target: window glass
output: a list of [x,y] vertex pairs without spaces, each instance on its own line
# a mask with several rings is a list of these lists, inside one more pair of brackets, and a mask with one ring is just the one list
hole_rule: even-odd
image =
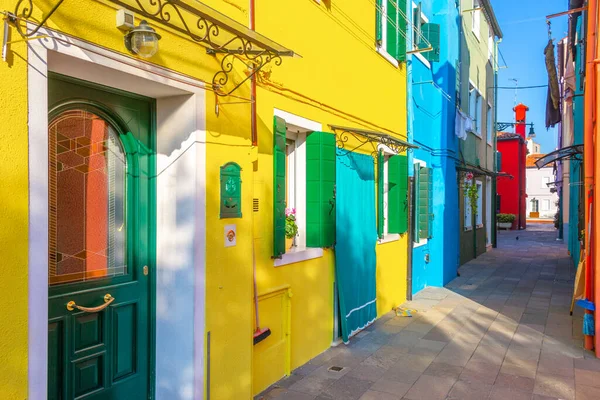
[[545,211],[549,211],[550,209],[550,200],[546,199],[543,199],[542,202],[542,210]]
[[478,226],[482,226],[483,224],[483,197],[482,182],[478,181],[476,183],[477,187],[477,191],[478,197],[477,201],[476,220],[476,225]]
[[481,11],[479,10],[474,10],[481,7],[480,4],[479,0],[473,0],[473,4],[472,19],[472,30],[477,39],[481,38],[480,37],[480,33],[481,27],[480,29]]
[[127,270],[126,245],[126,158],[117,132],[106,120],[92,113],[82,110],[70,110],[59,115],[49,124],[49,212],[49,285],[83,281],[126,274]]
[[[464,228],[467,229],[472,228],[472,216],[473,212],[470,199],[469,196],[465,195],[463,196],[464,204]],[[465,185],[471,184],[471,181],[465,179]]]

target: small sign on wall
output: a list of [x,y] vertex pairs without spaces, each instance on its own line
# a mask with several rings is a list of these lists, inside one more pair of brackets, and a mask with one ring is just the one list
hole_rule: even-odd
[[236,241],[237,235],[236,231],[236,227],[235,223],[230,225],[225,225],[224,229],[225,241],[225,247],[231,247],[236,246]]

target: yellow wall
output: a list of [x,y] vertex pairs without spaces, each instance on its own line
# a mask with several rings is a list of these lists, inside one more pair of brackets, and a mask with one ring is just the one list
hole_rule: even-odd
[[[27,128],[27,74],[26,63],[22,56],[26,54],[26,47],[21,43],[12,45],[13,52],[6,63],[0,60],[0,76],[3,82],[3,87],[0,93],[0,120],[4,121],[0,133],[0,175],[2,179],[0,186],[0,221],[0,252],[2,263],[0,270],[0,289],[3,299],[0,304],[0,399],[24,399],[27,395],[27,306],[28,220],[28,161]],[[14,3],[6,0],[0,0],[0,9],[14,8]]]
[[[247,399],[271,381],[252,369],[254,351],[261,349],[252,345],[253,317],[252,293],[252,243],[255,236],[259,294],[283,285],[291,287],[290,364],[293,370],[328,348],[332,341],[334,261],[333,252],[326,249],[322,258],[275,268],[272,259],[272,120],[275,107],[318,122],[328,131],[328,123],[399,133],[406,138],[406,76],[404,67],[396,68],[376,52],[374,46],[375,19],[374,5],[366,1],[341,0],[334,3],[306,1],[288,3],[275,0],[257,1],[256,30],[301,54],[302,58],[284,59],[282,65],[266,68],[257,96],[259,147],[253,150],[250,138],[250,104],[222,105],[218,117],[214,111],[214,94],[207,92],[207,162],[206,328],[211,334],[211,395],[219,399]],[[26,46],[12,45],[13,63],[0,63],[0,71],[4,84],[0,99],[0,116],[6,123],[0,142],[0,166],[4,181],[0,191],[3,200],[0,242],[3,258],[0,287],[5,299],[0,306],[0,399],[26,398],[27,381],[27,129]],[[108,2],[88,0],[65,2],[49,22],[50,27],[125,54],[122,33],[115,28],[115,6]],[[211,82],[219,61],[206,54],[202,47],[163,26],[151,23],[162,36],[160,51],[150,62]],[[406,291],[406,237],[398,241],[377,246],[377,291],[379,316],[405,300]],[[219,220],[219,166],[233,160],[242,166],[243,219]],[[210,0],[204,3],[247,25],[249,3],[245,0]],[[224,225],[233,222],[237,225],[237,247],[223,249],[222,236]],[[265,303],[263,321],[276,323],[285,316],[278,309]],[[34,17],[38,18],[50,9],[54,1],[36,0]],[[252,197],[261,198],[261,212],[252,213]],[[245,85],[234,94],[249,98],[249,86]],[[13,9],[14,1],[0,0],[1,9]]]

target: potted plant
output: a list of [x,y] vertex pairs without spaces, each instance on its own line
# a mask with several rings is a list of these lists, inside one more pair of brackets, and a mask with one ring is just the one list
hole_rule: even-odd
[[285,237],[286,235],[286,248],[290,249],[295,246],[295,240],[298,233],[298,227],[296,221],[296,208],[287,208],[286,211]]
[[513,226],[512,225],[516,218],[516,215],[512,214],[507,214],[499,213],[497,216],[497,227],[505,229],[509,229]]

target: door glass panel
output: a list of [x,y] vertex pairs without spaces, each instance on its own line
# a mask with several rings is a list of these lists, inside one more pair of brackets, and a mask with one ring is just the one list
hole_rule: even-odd
[[126,212],[125,196],[126,158],[117,133],[110,123],[95,114],[82,110],[70,110],[61,114],[50,123],[49,130],[49,285],[71,282],[79,282],[121,275],[127,273],[126,258]]

